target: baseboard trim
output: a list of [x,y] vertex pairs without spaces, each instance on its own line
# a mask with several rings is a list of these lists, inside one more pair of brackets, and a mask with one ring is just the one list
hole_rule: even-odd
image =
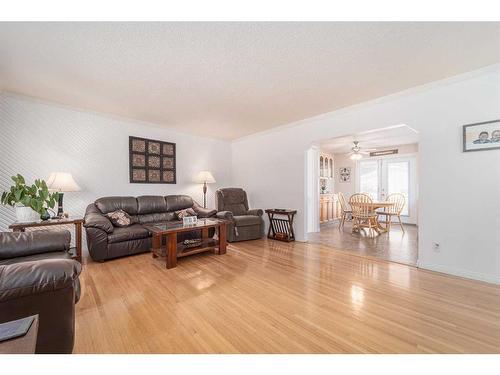
[[500,285],[500,277],[498,276],[459,269],[440,265],[432,264],[428,264],[418,261],[417,266],[419,268],[432,271],[448,274],[469,279]]

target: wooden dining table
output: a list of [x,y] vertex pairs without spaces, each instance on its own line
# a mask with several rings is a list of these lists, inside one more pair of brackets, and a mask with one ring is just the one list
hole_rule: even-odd
[[[383,209],[392,207],[396,203],[384,201],[373,201],[371,202],[356,202],[355,204],[362,207],[366,207],[373,211],[374,211],[378,210],[376,209],[385,208]],[[387,226],[382,226],[378,219],[378,215],[377,214],[376,221],[376,227],[374,228],[377,233],[380,234],[387,232]]]

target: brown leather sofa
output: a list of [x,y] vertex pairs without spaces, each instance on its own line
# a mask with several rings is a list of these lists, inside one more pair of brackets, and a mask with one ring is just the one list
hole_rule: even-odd
[[[215,216],[216,211],[203,208],[196,203],[189,195],[170,195],[168,196],[148,196],[130,197],[120,196],[100,198],[86,208],[84,227],[86,231],[88,250],[93,260],[100,261],[150,251],[151,247],[151,234],[142,224],[178,220],[174,212],[184,209],[192,208],[200,219]],[[105,215],[120,209],[129,214],[137,223],[124,227],[115,227]],[[192,231],[178,234],[178,243],[187,239],[201,237],[201,231]],[[209,235],[213,236],[213,229]]]
[[263,213],[263,209],[249,209],[248,201],[246,192],[240,188],[224,188],[216,191],[217,218],[228,220],[231,224],[227,225],[227,238],[229,242],[233,242],[240,241],[258,239],[262,238],[264,233],[264,222],[262,218]]
[[81,264],[71,258],[69,252],[71,235],[69,231],[34,231],[23,233],[0,233],[0,323],[14,320],[37,314],[39,315],[39,326],[36,347],[36,353],[71,353],[74,345],[75,319],[75,305],[80,297],[80,286],[78,277],[81,271]]

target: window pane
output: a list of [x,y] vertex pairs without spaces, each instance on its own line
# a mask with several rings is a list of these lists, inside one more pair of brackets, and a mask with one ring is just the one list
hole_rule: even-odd
[[408,201],[409,203],[409,162],[405,161],[403,162],[389,162],[387,170],[388,176],[388,194],[397,193],[402,193],[406,199],[406,203],[402,211],[402,215],[409,215]]
[[360,163],[360,193],[367,193],[373,198],[371,199],[377,200],[379,196],[378,185],[379,187],[379,163],[376,161],[364,161]]

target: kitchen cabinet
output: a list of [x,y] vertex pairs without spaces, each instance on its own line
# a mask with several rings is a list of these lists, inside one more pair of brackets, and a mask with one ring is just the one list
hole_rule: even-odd
[[324,194],[320,194],[320,223],[324,223],[338,219],[339,219],[340,215],[340,205],[337,194],[326,193]]

